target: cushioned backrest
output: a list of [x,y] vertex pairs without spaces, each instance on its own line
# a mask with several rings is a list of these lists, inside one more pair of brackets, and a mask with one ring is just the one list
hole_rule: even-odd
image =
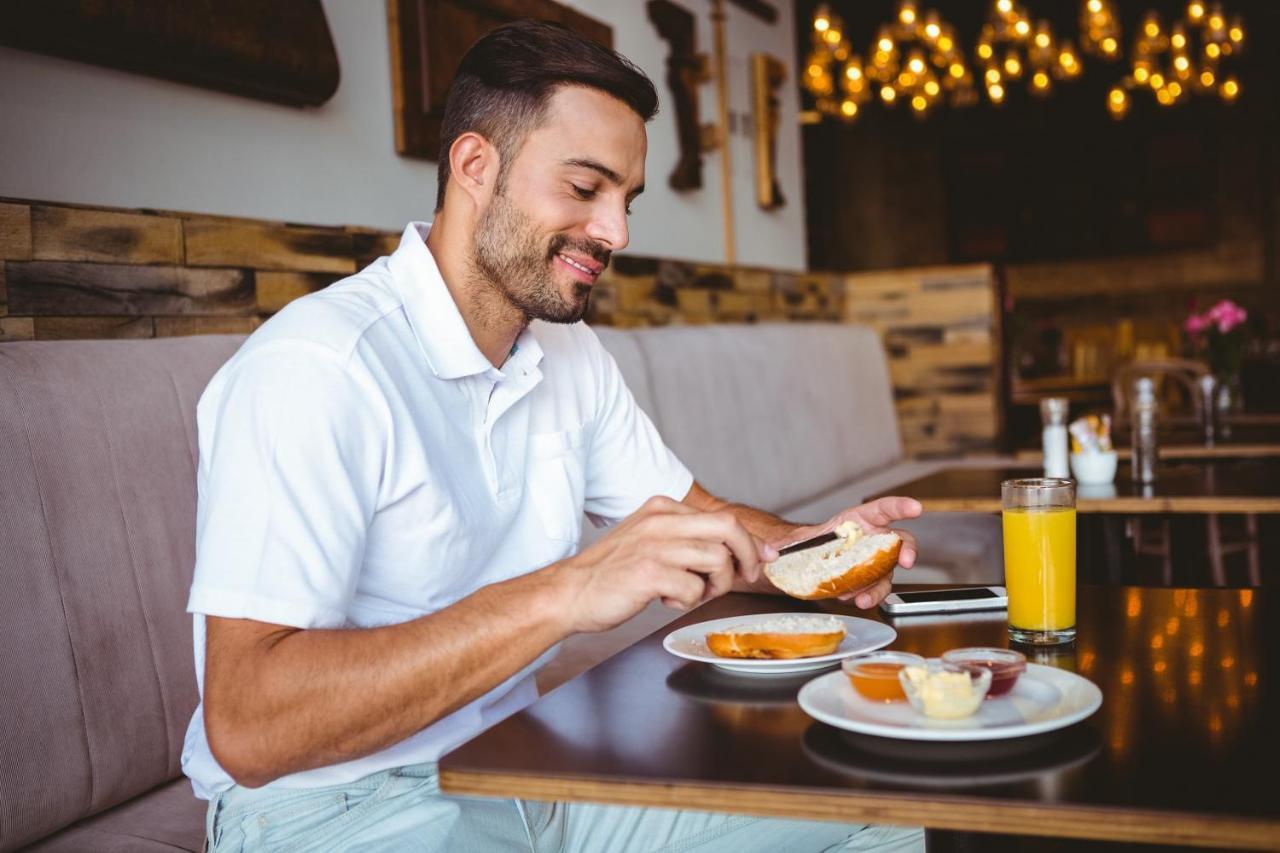
[[614,358],[623,377],[641,409],[645,411],[661,431],[661,425],[657,419],[653,401],[652,386],[646,361],[635,333],[607,327],[592,327],[602,344]]
[[0,695],[0,849],[8,849],[136,795],[178,774],[183,733],[197,700],[192,660],[190,619],[184,613],[194,559],[195,483],[195,405],[210,377],[241,343],[242,337],[199,337],[148,341],[27,342],[0,345]]
[[878,335],[870,328],[839,324],[765,324],[654,328],[632,331],[648,363],[656,419],[667,443],[710,491],[723,497],[773,510],[816,496],[901,457],[902,450],[884,352]]

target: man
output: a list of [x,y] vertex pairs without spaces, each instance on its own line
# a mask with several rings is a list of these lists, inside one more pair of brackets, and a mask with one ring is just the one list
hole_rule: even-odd
[[[656,600],[684,609],[733,589],[769,589],[759,570],[780,544],[816,532],[709,496],[665,446],[628,391],[611,359],[582,320],[594,281],[628,238],[626,209],[644,186],[645,124],[657,107],[652,84],[624,59],[555,25],[520,21],[477,42],[463,61],[446,107],[435,223],[409,225],[396,252],[325,291],[297,301],[263,326],[215,376],[199,403],[197,566],[190,599],[202,700],[188,731],[182,763],[198,794],[209,799],[209,849],[402,850],[813,849],[920,843],[898,830],[663,811],[445,797],[436,787],[435,759],[536,697],[531,675],[570,633],[611,629]],[[891,498],[843,514],[877,527],[920,512],[915,501]],[[617,527],[574,555],[583,509]],[[857,594],[858,605],[871,606],[888,592],[888,581]],[[901,562],[915,560],[908,540]]]

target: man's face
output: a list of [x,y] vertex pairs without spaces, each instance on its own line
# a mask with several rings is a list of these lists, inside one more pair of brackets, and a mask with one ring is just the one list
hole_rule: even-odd
[[477,226],[473,254],[475,267],[508,301],[530,318],[562,323],[576,322],[584,317],[592,287],[608,263],[611,253],[626,247],[629,237],[626,218],[631,200],[642,191],[647,142],[643,120],[624,103],[598,90],[566,85],[552,96],[544,123],[529,133],[507,169]]

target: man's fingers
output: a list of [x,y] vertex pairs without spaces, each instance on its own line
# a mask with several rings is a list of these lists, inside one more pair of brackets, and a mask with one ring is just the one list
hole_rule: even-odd
[[700,513],[669,517],[652,522],[655,526],[660,524],[662,533],[669,539],[698,540],[721,544],[728,549],[733,559],[737,561],[739,571],[748,582],[756,582],[761,570],[760,544],[730,512]]
[[916,539],[912,533],[906,530],[898,529],[891,531],[897,535],[903,540],[898,559],[898,564],[904,568],[911,568],[916,561],[918,555]]
[[656,590],[664,605],[678,609],[689,610],[701,602],[707,587],[701,575],[681,569],[664,567],[657,575]]
[[723,543],[700,540],[689,540],[671,544],[661,552],[661,559],[670,567],[691,571],[703,576],[706,587],[703,597],[704,601],[731,591],[736,564],[729,550]]
[[853,600],[856,606],[862,609],[869,609],[878,605],[892,590],[892,574],[865,588],[838,596],[839,600],[846,601]]
[[891,496],[871,501],[857,508],[856,515],[869,524],[878,527],[886,527],[898,520],[916,518],[922,514],[923,508],[919,501],[909,497]]

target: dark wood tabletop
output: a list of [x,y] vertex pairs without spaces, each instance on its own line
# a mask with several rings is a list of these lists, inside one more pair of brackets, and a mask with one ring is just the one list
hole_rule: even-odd
[[[1280,850],[1280,805],[1272,774],[1280,762],[1277,738],[1280,616],[1260,591],[1082,586],[1079,595],[1079,643],[1056,652],[1029,652],[1030,660],[1075,671],[1103,689],[1103,706],[1093,717],[1059,733],[1000,743],[926,745],[849,735],[809,718],[794,701],[798,688],[813,675],[774,679],[737,677],[669,655],[660,644],[674,627],[726,616],[771,611],[827,610],[880,619],[837,604],[735,594],[713,601],[556,690],[441,759],[441,785],[448,793],[668,807],[1066,838]],[[959,645],[1007,645],[1004,614],[899,618],[893,647],[933,656]]]
[[[1077,511],[1083,513],[1280,513],[1280,458],[1192,460],[1162,460],[1158,465],[1156,482],[1146,487],[1134,482],[1130,464],[1119,464],[1114,484],[1104,486],[1082,486],[1077,489]],[[892,488],[892,494],[913,496],[922,502],[926,512],[999,512],[1001,508],[1000,482],[1011,478],[1041,476],[1042,470],[1034,466],[948,468]]]

